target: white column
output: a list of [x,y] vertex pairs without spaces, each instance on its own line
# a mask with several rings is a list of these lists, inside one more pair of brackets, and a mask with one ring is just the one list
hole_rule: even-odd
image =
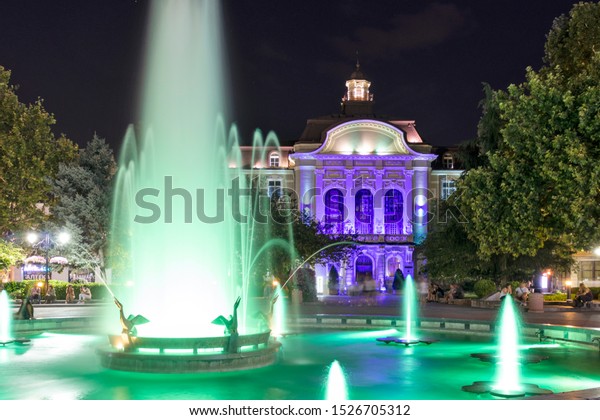
[[349,224],[352,232],[354,231],[355,221],[355,201],[354,192],[354,169],[345,169],[346,185],[346,192],[344,201],[346,210],[347,211],[346,220]]
[[384,234],[384,201],[383,180],[384,170],[380,169],[376,169],[376,177],[374,199],[374,233],[379,234]]
[[403,211],[403,233],[408,234],[408,235],[412,234],[413,228],[412,222],[413,214],[413,170],[405,170],[404,173],[405,177],[405,181]]
[[427,166],[418,166],[414,167],[415,175],[413,181],[413,188],[414,192],[413,199],[413,206],[416,213],[413,215],[414,219],[413,240],[417,243],[421,242],[425,239],[427,231],[428,213],[428,162],[422,161],[418,161],[414,164],[426,163]]
[[375,273],[377,281],[377,287],[379,291],[383,285],[385,287],[385,246],[380,246],[376,253],[377,258],[376,259],[376,273]]
[[322,221],[324,220],[325,210],[324,201],[325,197],[324,196],[325,192],[323,187],[324,169],[315,169],[315,186],[321,191],[315,198],[314,203],[315,207],[315,212],[314,214],[317,220]]
[[302,211],[308,210],[311,216],[314,216],[315,212],[314,204],[315,202],[315,164],[306,164],[300,161],[295,168],[296,174],[295,183],[296,191],[298,195],[298,200],[299,206]]

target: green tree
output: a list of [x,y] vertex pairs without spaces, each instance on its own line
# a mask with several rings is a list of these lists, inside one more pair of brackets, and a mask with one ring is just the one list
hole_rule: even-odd
[[60,164],[57,175],[51,180],[52,192],[56,199],[52,209],[53,223],[56,227],[64,227],[71,235],[71,240],[67,246],[65,255],[72,266],[92,269],[97,268],[104,269],[106,252],[110,222],[110,211],[112,179],[116,171],[116,165],[113,152],[103,139],[95,134],[93,138],[80,153],[78,160],[67,164]]
[[27,105],[19,102],[15,87],[10,84],[11,73],[0,65],[0,234],[26,230],[39,225],[47,216],[43,210],[53,205],[49,195],[50,187],[45,179],[55,176],[61,162],[69,162],[77,156],[77,147],[63,135],[56,139],[51,129],[55,122],[54,116],[45,110],[41,98],[32,104]]
[[[254,277],[259,278],[267,272],[271,273],[281,280],[287,279],[291,271],[297,268],[299,264],[305,261],[311,265],[332,262],[339,262],[345,260],[355,248],[355,236],[348,234],[331,235],[324,224],[300,211],[294,199],[286,195],[273,199],[263,198],[269,200],[263,206],[266,217],[266,223],[257,223],[253,234],[255,250],[259,249],[270,241],[275,244],[267,249],[256,262],[254,269]],[[276,245],[286,243],[286,246]]]
[[21,261],[25,258],[25,253],[21,248],[10,242],[0,239],[0,272],[9,268],[15,265]]
[[552,255],[561,263],[578,249],[592,247],[600,238],[598,203],[600,199],[600,167],[597,163],[600,157],[600,28],[597,21],[600,11],[600,4],[580,3],[573,8],[569,16],[557,19],[548,37],[546,48],[546,65],[538,73],[528,68],[525,83],[509,86],[506,92],[495,92],[501,121],[499,148],[486,154],[490,164],[470,171],[459,184],[459,206],[469,220],[467,231],[469,238],[477,244],[479,254],[483,257],[506,254],[514,257],[544,255]]

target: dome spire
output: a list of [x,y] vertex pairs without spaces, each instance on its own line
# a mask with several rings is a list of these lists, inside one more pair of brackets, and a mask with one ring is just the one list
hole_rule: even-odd
[[356,52],[356,64],[355,69],[350,76],[349,80],[346,81],[347,90],[345,95],[342,100],[342,112],[346,114],[372,114],[373,95],[369,91],[371,83],[363,72],[360,67],[359,54],[358,49]]

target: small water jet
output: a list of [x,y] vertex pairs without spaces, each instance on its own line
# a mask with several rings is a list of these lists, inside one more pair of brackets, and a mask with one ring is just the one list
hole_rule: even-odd
[[417,295],[412,276],[409,274],[405,279],[403,299],[404,329],[404,334],[402,337],[390,336],[376,339],[376,341],[382,342],[386,344],[392,343],[407,346],[423,343],[429,345],[436,340],[432,340],[423,338],[418,338],[415,329],[417,322],[417,311],[418,313]]
[[339,401],[348,400],[348,394],[346,376],[340,364],[336,359],[330,366],[327,376],[325,394],[325,400],[335,400]]
[[7,292],[3,289],[0,293],[0,345],[5,346],[12,343],[21,344],[26,343],[30,341],[29,339],[19,338],[14,338],[12,331],[12,324],[13,314],[11,313],[9,300]]
[[279,282],[275,282],[275,287],[273,297],[271,300],[271,310],[270,308],[271,316],[270,324],[271,334],[274,337],[280,337],[286,334],[286,329],[286,310],[284,300],[282,294],[282,290],[281,286]]
[[[552,391],[541,388],[537,385],[521,382],[521,366],[528,361],[526,356],[522,355],[519,350],[520,340],[520,321],[517,315],[514,302],[508,294],[503,300],[500,311],[499,332],[497,350],[495,354],[475,353],[470,356],[483,360],[495,362],[496,374],[494,381],[477,381],[471,385],[461,387],[464,391],[476,393],[489,393],[494,396],[506,398],[516,398],[528,395],[552,394]],[[534,361],[536,357],[530,356],[530,360]]]

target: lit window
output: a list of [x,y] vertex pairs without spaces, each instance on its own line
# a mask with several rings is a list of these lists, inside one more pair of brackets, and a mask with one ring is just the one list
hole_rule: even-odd
[[268,181],[268,196],[272,198],[275,197],[280,197],[282,194],[282,181],[280,180],[276,180],[272,179]]
[[452,154],[448,153],[446,153],[443,155],[442,162],[442,167],[445,169],[453,169],[454,167],[454,163]]
[[600,280],[600,261],[581,261],[579,269],[579,281],[595,281]]
[[325,195],[325,224],[330,233],[336,234],[339,233],[343,233],[344,221],[344,197],[342,191],[338,189],[330,189]]
[[387,191],[384,198],[384,212],[385,234],[400,234],[402,231],[403,207],[403,199],[400,191],[393,189]]
[[444,200],[448,199],[449,196],[456,191],[456,181],[455,179],[451,179],[446,176],[441,176],[440,182],[441,188],[441,199]]
[[373,234],[373,196],[370,190],[362,189],[356,193],[355,200],[356,207],[355,208],[355,231],[359,234]]
[[278,153],[272,153],[270,156],[270,167],[279,167],[280,161],[280,157]]

